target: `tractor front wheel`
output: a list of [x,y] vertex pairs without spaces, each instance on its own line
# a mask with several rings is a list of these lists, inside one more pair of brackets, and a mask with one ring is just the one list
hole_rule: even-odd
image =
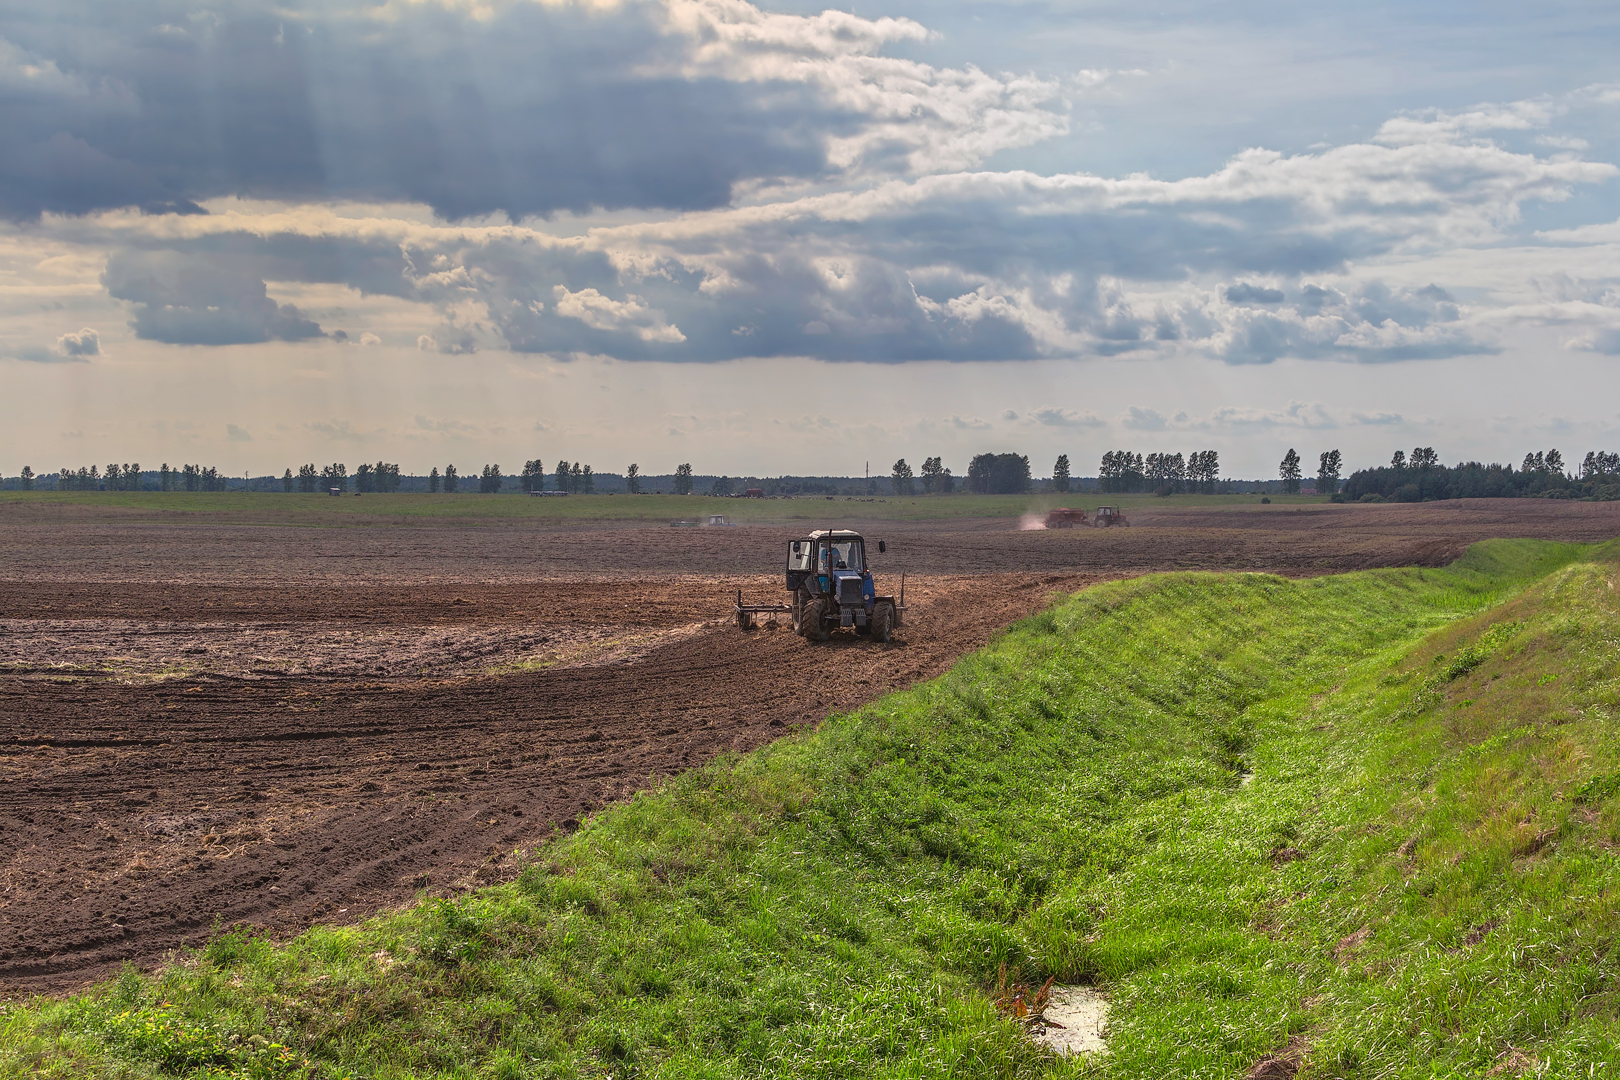
[[802,609],[801,622],[803,635],[809,640],[816,641],[826,641],[829,636],[825,627],[823,618],[824,602],[817,598],[806,603]]
[[870,636],[876,641],[887,644],[892,638],[894,615],[894,609],[888,604],[880,604],[875,607],[870,624]]

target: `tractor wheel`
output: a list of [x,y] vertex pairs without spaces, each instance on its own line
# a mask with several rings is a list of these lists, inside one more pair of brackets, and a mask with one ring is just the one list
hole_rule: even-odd
[[802,610],[801,620],[803,636],[812,641],[826,641],[829,636],[823,623],[824,600],[814,599],[805,604]]
[[880,604],[875,607],[870,624],[870,635],[873,640],[883,643],[888,643],[892,638],[894,614],[893,608],[888,604]]
[[746,632],[754,627],[754,616],[748,612],[739,612],[737,618],[738,628]]

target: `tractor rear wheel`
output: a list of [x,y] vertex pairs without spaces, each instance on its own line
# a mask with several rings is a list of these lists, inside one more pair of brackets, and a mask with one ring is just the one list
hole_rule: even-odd
[[887,643],[892,639],[894,612],[893,608],[888,603],[875,606],[870,625],[870,635],[876,642]]
[[817,641],[826,641],[829,637],[823,622],[824,601],[817,598],[806,603],[802,609],[801,620],[803,634],[808,640]]

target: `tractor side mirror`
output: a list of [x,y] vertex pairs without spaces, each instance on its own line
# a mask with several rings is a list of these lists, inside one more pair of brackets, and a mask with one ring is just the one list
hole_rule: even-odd
[[880,554],[886,552],[886,542],[881,539],[878,542],[878,550]]

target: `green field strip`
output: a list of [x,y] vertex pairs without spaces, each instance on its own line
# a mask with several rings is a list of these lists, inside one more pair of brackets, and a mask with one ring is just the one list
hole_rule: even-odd
[[896,522],[986,518],[1016,518],[1060,506],[1093,510],[1103,504],[1153,511],[1216,507],[1275,513],[1285,507],[1328,503],[1316,496],[1269,496],[1270,505],[1261,505],[1261,495],[1126,495],[1066,494],[821,497],[758,499],[663,495],[577,495],[543,498],[517,493],[487,494],[398,493],[335,497],[326,494],[139,492],[0,492],[0,506],[25,511],[40,520],[50,520],[50,513],[99,514],[121,522],[200,522],[317,527],[429,526],[446,524],[521,525],[526,523],[703,521],[717,513],[738,524],[825,524],[831,515],[837,523],[873,521]]

